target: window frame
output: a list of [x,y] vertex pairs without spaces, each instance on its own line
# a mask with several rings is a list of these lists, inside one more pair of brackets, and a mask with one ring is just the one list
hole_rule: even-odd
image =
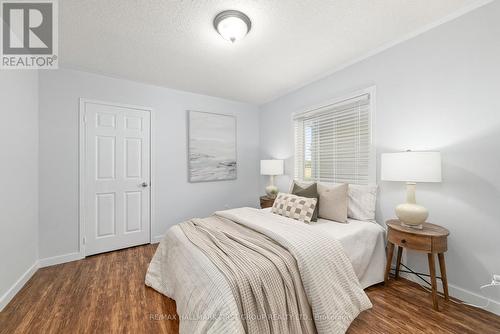
[[[302,109],[291,114],[291,133],[293,150],[292,175],[292,179],[295,180],[295,169],[296,159],[295,155],[297,151],[295,133],[295,119],[306,114],[310,113],[314,114],[315,111],[318,111],[328,106],[340,103],[344,101],[368,94],[370,98],[369,106],[370,148],[368,173],[369,173],[368,181],[367,185],[377,185],[377,173],[376,145],[375,141],[376,135],[375,127],[376,123],[376,86],[371,86],[366,88],[337,95],[333,98],[327,100]],[[305,180],[296,179],[300,182]],[[319,180],[317,182],[324,182]]]

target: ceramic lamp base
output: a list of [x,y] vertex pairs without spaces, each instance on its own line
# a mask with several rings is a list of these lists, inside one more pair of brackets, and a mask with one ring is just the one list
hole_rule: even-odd
[[265,188],[266,195],[270,198],[274,198],[276,197],[278,192],[278,188],[277,187],[273,185],[270,185]]
[[428,217],[428,210],[424,207],[417,204],[409,203],[405,203],[397,206],[395,210],[397,216],[402,223],[406,226],[414,228],[421,229],[423,224]]
[[416,204],[415,193],[415,183],[411,182],[407,182],[407,199],[406,203],[398,205],[395,210],[397,216],[404,226],[418,229],[422,229],[424,223],[428,217],[428,210],[424,207],[420,205]]
[[278,189],[274,184],[274,175],[270,175],[270,184],[265,188],[266,194],[269,198],[275,198],[277,195],[279,190]]

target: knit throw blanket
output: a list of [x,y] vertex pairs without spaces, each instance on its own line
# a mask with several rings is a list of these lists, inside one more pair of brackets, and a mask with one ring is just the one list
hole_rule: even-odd
[[316,333],[311,310],[301,280],[295,259],[286,249],[265,235],[221,217],[214,216],[203,219],[194,219],[179,225],[188,239],[205,253],[226,278],[238,305],[240,316],[246,333],[252,334],[267,333]]
[[180,225],[186,237],[204,253],[224,276],[228,282],[238,306],[242,323],[247,333],[330,333],[344,333],[354,318],[362,311],[371,307],[371,303],[361,287],[350,262],[343,250],[340,242],[326,238],[314,231],[306,224],[286,219],[279,223],[273,222],[273,229],[267,228],[265,216],[258,210],[247,208],[242,208],[219,212],[208,218],[190,220]]

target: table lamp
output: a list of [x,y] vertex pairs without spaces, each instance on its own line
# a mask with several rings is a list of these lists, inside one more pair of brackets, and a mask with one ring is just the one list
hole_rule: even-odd
[[265,188],[267,196],[272,197],[270,198],[275,198],[278,192],[278,188],[274,184],[274,176],[279,175],[283,175],[284,168],[284,164],[283,160],[261,160],[260,167],[261,175],[270,175],[270,184]]
[[384,153],[381,157],[381,180],[386,181],[395,181],[406,182],[407,194],[406,203],[398,205],[395,210],[397,216],[404,226],[421,229],[428,216],[428,210],[423,206],[416,204],[415,191],[417,182],[441,182],[441,156],[440,152],[427,152],[408,151],[396,153]]

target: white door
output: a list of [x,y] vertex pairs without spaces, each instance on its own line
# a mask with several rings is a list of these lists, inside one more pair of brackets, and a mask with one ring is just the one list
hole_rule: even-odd
[[97,102],[82,101],[85,139],[83,192],[84,228],[84,235],[85,255],[89,255],[144,244],[150,242],[150,111]]

